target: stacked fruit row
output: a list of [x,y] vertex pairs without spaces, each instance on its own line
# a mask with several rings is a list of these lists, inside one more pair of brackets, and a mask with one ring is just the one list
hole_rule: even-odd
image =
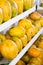
[[22,58],[23,59],[19,60],[19,62],[15,65],[43,65],[43,35],[40,35],[40,36],[36,41],[27,52]]
[[15,58],[18,54],[27,44],[36,33],[40,30],[43,25],[43,19],[40,15],[39,13],[35,12],[34,12],[29,15],[31,16],[27,16],[29,17],[23,19],[18,22],[17,26],[13,26],[5,35],[1,34],[0,35],[0,56],[1,58],[1,54],[4,58],[11,60]]
[[34,4],[34,0],[33,1],[31,0],[0,0],[0,23],[1,25],[4,21],[5,22],[13,17],[14,17],[19,14],[22,13],[22,12],[27,10],[31,8],[31,6],[32,8]]

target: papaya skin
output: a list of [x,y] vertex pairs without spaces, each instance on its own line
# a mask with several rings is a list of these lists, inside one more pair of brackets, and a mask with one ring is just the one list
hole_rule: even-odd
[[[0,0],[0,8],[2,8],[3,12],[3,20],[4,22],[7,21],[11,18],[12,14],[11,6],[8,0]],[[6,6],[5,7],[5,5],[6,5]]]

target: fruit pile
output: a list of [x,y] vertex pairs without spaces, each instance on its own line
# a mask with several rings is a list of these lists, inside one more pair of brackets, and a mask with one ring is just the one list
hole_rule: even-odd
[[2,24],[2,23],[7,21],[13,17],[14,17],[19,14],[29,9],[34,6],[34,0],[33,1],[31,0],[0,0],[0,24]]
[[15,65],[43,65],[43,35],[39,35],[41,36],[35,41],[37,42],[33,43],[35,44],[31,46],[31,47],[27,52],[22,58],[23,59],[19,60],[19,62]]
[[[17,26],[14,26],[9,31],[7,31],[7,33],[4,35],[0,33],[0,58],[1,58],[1,54],[5,58],[9,60],[11,60],[14,59],[18,54],[27,44],[32,38],[41,28],[43,26],[43,18],[40,16],[40,14],[36,12],[31,13],[27,18],[25,18],[19,21],[18,23]],[[40,53],[39,50],[38,50],[33,46],[28,53],[32,54],[32,56],[36,57],[36,56],[39,56]],[[33,51],[35,52],[36,51],[36,53],[33,53]],[[33,50],[32,52],[31,49]],[[36,49],[34,50],[34,48]],[[31,52],[30,52],[31,51]],[[32,53],[33,53],[33,54]]]

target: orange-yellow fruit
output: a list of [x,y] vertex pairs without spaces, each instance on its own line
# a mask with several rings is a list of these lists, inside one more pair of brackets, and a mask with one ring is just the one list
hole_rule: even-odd
[[35,47],[37,46],[33,46],[28,50],[28,54],[33,57],[38,57],[40,54],[40,50],[37,48]]
[[42,65],[43,65],[43,50],[41,50],[41,53],[39,57],[41,60]]
[[22,60],[18,60],[20,61],[15,65],[25,65],[25,64]]
[[21,51],[23,47],[21,39],[20,39],[17,37],[12,37],[12,39],[16,44],[19,50],[19,53]]
[[30,14],[30,18],[34,20],[39,20],[41,16],[40,15],[38,12],[34,12]]
[[43,41],[41,41],[38,46],[39,48],[43,49]]
[[26,30],[27,40],[30,41],[32,37],[31,32],[28,30],[30,29]]
[[19,21],[18,26],[21,26],[25,28],[26,29],[27,29],[33,26],[32,25],[32,24],[30,20],[27,19],[23,19]]
[[9,33],[12,37],[13,36],[21,37],[25,35],[25,29],[24,28],[19,26],[17,26],[13,27],[12,29],[10,29]]
[[36,21],[34,24],[36,32],[36,33],[41,29],[41,25],[39,21]]
[[8,0],[0,0],[0,8],[2,8],[3,12],[3,20],[6,21],[10,19],[12,15],[11,5],[10,4]]
[[0,33],[0,43],[4,41],[5,40],[6,40],[5,36],[4,35]]
[[39,23],[40,21],[42,28],[43,26],[43,18],[40,18]]
[[3,20],[3,12],[1,8],[0,9],[0,24],[2,24]]
[[11,40],[7,40],[3,41],[3,42],[1,46],[1,52],[2,56],[6,58],[6,59],[10,59],[10,60],[16,57],[18,53],[18,49],[16,44]]
[[32,8],[34,4],[34,0],[23,0],[24,2],[24,10],[27,10],[31,8],[31,6]]
[[22,13],[23,11],[23,0],[12,0],[15,1],[17,3],[18,9],[18,14]]
[[35,31],[35,27],[33,26],[27,30],[27,34],[30,32],[32,38],[35,34],[37,32]]
[[31,21],[31,23],[34,23],[34,19],[33,21],[32,19],[28,17],[27,19]]
[[4,35],[2,34],[0,34],[0,52],[1,50],[1,43],[6,39]]
[[34,63],[31,65],[41,65],[41,61],[40,58],[32,58],[30,61],[30,63]]
[[22,41],[23,47],[25,47],[27,43],[27,35],[25,35],[19,39],[23,40]]
[[16,3],[17,2],[15,2],[12,0],[7,0],[10,2],[12,9],[12,17],[15,17],[18,13],[18,7]]

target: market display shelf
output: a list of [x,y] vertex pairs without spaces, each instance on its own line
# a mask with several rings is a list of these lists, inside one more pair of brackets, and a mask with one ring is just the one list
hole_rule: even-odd
[[9,28],[7,27],[12,27],[10,26],[17,22],[21,19],[23,19],[23,18],[28,16],[30,14],[36,10],[36,5],[35,3],[34,7],[22,13],[23,14],[18,15],[15,17],[2,24],[0,26],[0,32],[4,31],[5,30]]
[[31,46],[37,39],[42,33],[43,31],[43,26],[40,30],[30,41],[22,50],[17,56],[17,57],[12,60],[9,64],[10,65],[16,65],[16,64],[22,57],[27,51]]

